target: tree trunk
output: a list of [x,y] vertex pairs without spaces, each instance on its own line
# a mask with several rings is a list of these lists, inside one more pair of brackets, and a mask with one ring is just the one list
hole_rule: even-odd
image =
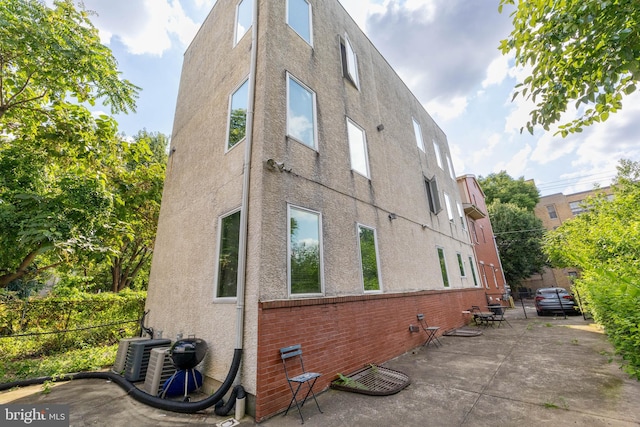
[[27,273],[27,269],[32,263],[35,259],[38,254],[40,249],[40,244],[38,247],[27,255],[20,264],[18,268],[15,272],[5,274],[0,276],[0,288],[6,287],[13,281],[17,279],[21,278]]

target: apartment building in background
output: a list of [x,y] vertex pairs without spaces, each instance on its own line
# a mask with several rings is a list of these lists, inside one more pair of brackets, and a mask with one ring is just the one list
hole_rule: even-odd
[[[301,343],[307,368],[323,374],[315,389],[325,389],[338,374],[352,372],[364,365],[382,363],[423,344],[425,336],[409,329],[419,313],[443,331],[464,325],[470,319],[462,312],[472,305],[486,305],[485,288],[478,281],[473,252],[446,136],[337,0],[218,0],[184,55],[184,59],[147,300],[148,324],[170,338],[180,334],[205,339],[210,349],[201,368],[208,388],[215,388],[227,376],[235,350],[242,350],[242,363],[236,381],[248,391],[247,410],[258,422],[286,408],[291,398],[278,351],[282,347]],[[489,286],[493,286],[493,273],[488,273]]]
[[[563,222],[576,216],[588,209],[588,199],[600,194],[604,194],[613,198],[611,188],[607,186],[602,188],[574,193],[566,195],[561,193],[557,193],[541,197],[534,210],[535,216],[542,220],[545,230],[553,230],[560,226]],[[523,281],[523,288],[534,290],[545,287],[560,287],[570,290],[573,278],[578,277],[579,273],[578,268],[544,268],[543,273],[535,275]]]

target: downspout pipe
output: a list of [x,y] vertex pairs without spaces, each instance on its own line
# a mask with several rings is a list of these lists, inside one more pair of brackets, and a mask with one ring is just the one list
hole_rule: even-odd
[[243,174],[242,197],[240,216],[240,229],[238,263],[236,317],[236,349],[243,349],[244,333],[245,290],[246,286],[246,266],[248,239],[248,218],[250,183],[250,175],[252,152],[254,121],[255,93],[256,81],[257,55],[258,23],[258,6],[259,0],[253,0],[253,14],[251,48],[250,69],[248,95],[249,100],[248,105],[246,123],[245,151],[244,156]]

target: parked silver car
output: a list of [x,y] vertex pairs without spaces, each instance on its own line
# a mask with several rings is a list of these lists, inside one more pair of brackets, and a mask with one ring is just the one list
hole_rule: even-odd
[[553,287],[551,288],[541,288],[536,291],[535,300],[535,307],[538,315],[542,316],[548,313],[556,313],[579,314],[579,310],[573,296],[565,288]]

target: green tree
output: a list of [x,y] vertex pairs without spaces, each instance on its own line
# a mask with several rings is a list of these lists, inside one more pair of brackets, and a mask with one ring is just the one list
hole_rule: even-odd
[[640,380],[640,328],[640,262],[640,180],[640,163],[622,160],[618,168],[618,176],[612,187],[613,199],[603,196],[595,197],[585,202],[586,211],[547,234],[543,247],[555,267],[574,266],[581,270],[580,278],[576,280],[575,285],[597,322],[603,325],[607,334],[616,348],[626,361],[625,370]]
[[[509,37],[501,42],[500,48],[503,54],[515,53],[516,66],[531,67],[531,74],[521,83],[517,85],[514,97],[520,96],[533,101],[535,105],[525,126],[531,134],[537,124],[548,130],[554,123],[560,123],[559,132],[563,137],[572,132],[581,132],[583,127],[606,120],[610,114],[621,110],[623,97],[635,91],[640,74],[640,10],[637,0],[531,0],[517,2],[516,10],[512,13],[513,29]],[[563,113],[575,103],[579,118],[564,123]],[[500,13],[505,5],[516,5],[515,0],[501,0],[499,7]]]
[[540,273],[545,265],[546,258],[542,250],[542,240],[544,231],[542,221],[531,212],[524,208],[512,203],[505,203],[495,200],[488,207],[488,211],[495,237],[497,247],[499,252],[506,281],[514,288],[518,286],[522,280],[534,274]]
[[0,254],[0,287],[5,287],[11,282],[59,265],[79,250],[104,250],[97,237],[112,215],[116,200],[108,187],[106,172],[115,160],[116,123],[108,116],[94,117],[84,105],[100,101],[110,106],[113,112],[133,111],[138,88],[120,77],[115,60],[108,48],[102,45],[86,11],[76,8],[71,0],[55,1],[52,9],[35,0],[0,0],[0,244],[3,249]]
[[486,177],[479,176],[478,181],[485,195],[487,205],[497,201],[504,203],[512,203],[527,210],[532,212],[539,200],[539,193],[535,185],[532,181],[525,181],[523,177],[515,179],[508,175],[506,171],[500,171],[502,172],[490,174]]

